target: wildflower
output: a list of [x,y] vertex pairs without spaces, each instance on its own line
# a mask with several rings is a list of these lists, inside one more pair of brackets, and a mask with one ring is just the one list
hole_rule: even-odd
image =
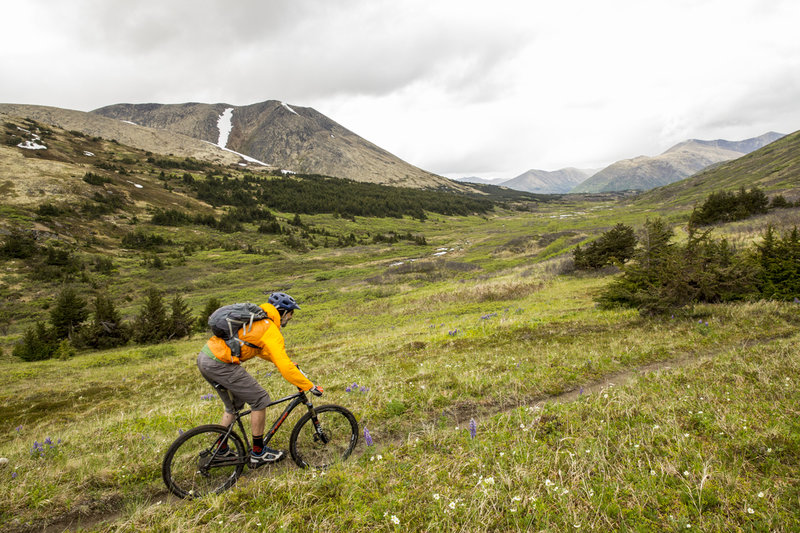
[[551,486],[555,484],[550,480],[546,478],[545,485],[547,486]]
[[579,395],[583,395],[584,393],[584,388],[581,386],[579,389],[578,393]]
[[372,446],[373,444],[373,440],[366,426],[364,428],[364,436],[365,442],[367,446]]
[[11,477],[13,478],[11,479],[15,479],[17,476],[18,475],[16,471],[14,472],[13,472]]
[[759,492],[758,495],[759,498],[763,498],[764,496],[764,492]]
[[390,518],[390,520],[393,524],[398,525],[400,524],[400,520],[399,519],[396,515],[392,515]]
[[448,333],[449,336],[456,336],[459,330],[457,329],[453,330],[450,330]]
[[651,468],[650,472],[651,476],[655,476],[656,474],[655,470],[652,470]]
[[684,476],[688,476],[690,475],[688,471],[684,471],[683,474]]
[[749,506],[747,510],[748,514],[754,514],[755,511],[751,508]]
[[473,417],[469,423],[469,431],[471,438],[475,438],[476,437],[477,429],[477,424]]
[[438,501],[440,499],[440,495],[438,493],[434,493],[436,494],[433,494],[433,498]]
[[660,426],[659,425],[655,425],[654,424],[653,429],[656,430],[660,429]]
[[23,426],[21,425],[16,428],[15,428],[18,434],[21,431]]
[[453,510],[456,508],[456,503],[455,501],[451,501],[448,505],[449,508]]
[[183,435],[184,433],[185,432],[181,429],[178,429],[178,433],[179,435]]

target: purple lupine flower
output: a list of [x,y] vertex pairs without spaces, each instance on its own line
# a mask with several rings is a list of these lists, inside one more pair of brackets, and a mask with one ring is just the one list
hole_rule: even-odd
[[578,393],[579,395],[583,395],[584,393],[584,388],[581,386]]
[[800,298],[796,297],[795,297],[793,301],[794,301],[795,304],[800,304]]
[[345,391],[349,393],[352,390],[351,387],[347,386],[349,387],[346,387]]
[[15,428],[18,433],[22,430],[23,426],[21,425],[16,428]]
[[365,392],[369,391],[369,388],[368,388],[364,386],[360,387],[360,392]]
[[13,472],[11,477],[13,478],[11,479],[15,479],[17,476],[17,472]]
[[469,432],[472,439],[476,438],[477,430],[477,424],[473,417],[469,423]]
[[364,428],[364,436],[365,442],[368,447],[373,445],[373,440],[366,426]]
[[457,329],[447,332],[451,336],[456,336],[459,330]]
[[181,429],[178,429],[178,433],[179,435],[183,435],[184,433],[185,432]]

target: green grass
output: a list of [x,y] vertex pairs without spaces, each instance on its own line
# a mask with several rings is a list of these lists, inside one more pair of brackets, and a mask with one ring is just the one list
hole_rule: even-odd
[[[196,312],[213,296],[225,302],[265,300],[264,291],[287,289],[303,306],[285,333],[290,356],[327,392],[320,402],[348,406],[376,443],[368,448],[362,439],[351,461],[327,472],[301,471],[288,461],[275,468],[246,473],[228,493],[194,502],[177,501],[167,494],[159,473],[162,455],[181,430],[220,419],[220,401],[200,398],[211,391],[193,363],[206,336],[147,347],[133,345],[103,352],[85,352],[67,360],[22,363],[9,355],[14,344],[33,319],[46,319],[60,283],[31,282],[22,261],[8,261],[2,276],[2,294],[15,303],[16,319],[0,339],[0,458],[0,527],[11,530],[80,528],[99,531],[213,531],[239,529],[259,531],[507,531],[626,530],[791,531],[800,529],[798,463],[800,448],[797,335],[800,305],[770,302],[696,306],[662,318],[641,317],[635,310],[599,310],[593,299],[611,280],[606,276],[560,276],[572,248],[621,222],[639,229],[647,217],[663,216],[678,227],[685,222],[692,206],[622,199],[617,202],[567,198],[530,206],[530,211],[498,210],[487,216],[349,220],[328,215],[302,216],[303,222],[339,234],[408,233],[425,235],[425,247],[406,242],[291,251],[274,236],[245,232],[228,236],[202,227],[155,228],[141,222],[133,226],[130,212],[99,221],[112,227],[96,243],[77,241],[82,254],[111,256],[117,270],[109,275],[89,272],[78,284],[87,293],[105,286],[128,321],[139,312],[143,291],[152,286],[180,293]],[[137,227],[168,236],[178,245],[162,254],[169,267],[159,270],[143,266],[141,254],[113,247],[114,238]],[[722,226],[715,230],[738,246],[750,246],[770,223],[785,230],[798,222],[797,208]],[[275,398],[294,392],[269,363],[258,360],[246,366]],[[270,251],[265,256],[221,249],[224,241],[248,242]],[[186,197],[148,187],[149,201],[190,201]],[[3,220],[27,221],[28,210],[3,206]],[[96,220],[69,226],[77,234],[101,230]],[[293,419],[276,436],[275,446],[285,448]],[[370,390],[346,393],[353,382]],[[478,428],[474,440],[467,429],[473,418]],[[195,252],[182,254],[184,244],[195,244]]]
[[[643,319],[633,312],[597,310],[590,296],[606,282],[601,278],[534,278],[510,271],[487,280],[436,281],[368,300],[342,286],[308,305],[285,332],[294,359],[327,389],[323,400],[348,406],[370,430],[376,446],[366,449],[362,441],[352,462],[323,474],[298,469],[286,463],[272,471],[248,473],[231,492],[197,502],[177,503],[165,494],[160,477],[160,458],[179,430],[218,420],[219,402],[199,399],[209,391],[192,362],[203,338],[149,348],[131,348],[81,355],[70,360],[4,365],[2,376],[3,425],[0,454],[10,460],[3,470],[1,521],[15,528],[86,517],[92,529],[214,530],[222,525],[260,530],[393,530],[392,514],[405,530],[509,530],[585,528],[658,530],[683,528],[686,522],[702,529],[794,529],[798,519],[794,508],[800,436],[796,418],[797,330],[800,314],[795,304],[766,303],[703,307],[686,316],[659,320]],[[672,361],[675,368],[649,373],[629,385],[598,389],[593,386],[638,367]],[[290,387],[264,361],[247,364],[274,396],[290,393]],[[561,404],[549,398],[582,386],[588,393]],[[47,439],[59,443],[41,454],[30,452],[34,442]],[[478,422],[478,436],[473,441],[465,429],[472,417]],[[364,393],[343,392],[353,381],[370,389]],[[276,444],[285,448],[289,430],[281,431]]]

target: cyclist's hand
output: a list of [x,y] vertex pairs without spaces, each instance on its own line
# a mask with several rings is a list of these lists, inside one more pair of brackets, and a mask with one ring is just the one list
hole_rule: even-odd
[[316,385],[308,392],[310,392],[316,396],[322,396],[323,394],[323,388],[320,386]]

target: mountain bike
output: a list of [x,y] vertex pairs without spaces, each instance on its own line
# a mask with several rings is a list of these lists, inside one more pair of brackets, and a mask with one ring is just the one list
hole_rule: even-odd
[[[249,465],[251,449],[242,418],[252,412],[248,410],[236,412],[234,420],[228,427],[215,424],[202,425],[186,431],[175,440],[167,451],[162,463],[162,477],[168,489],[179,498],[196,498],[213,493],[221,493],[234,485],[243,472],[245,465]],[[347,459],[356,447],[358,439],[358,424],[353,414],[346,408],[331,404],[315,407],[304,391],[270,402],[267,407],[290,401],[264,437],[264,445],[268,444],[278,429],[294,409],[302,404],[309,410],[298,421],[292,430],[289,442],[290,456],[299,467],[323,469]],[[220,445],[226,441],[233,454],[220,456]],[[215,386],[220,391],[231,393],[219,384]],[[241,434],[233,430],[238,426]]]

